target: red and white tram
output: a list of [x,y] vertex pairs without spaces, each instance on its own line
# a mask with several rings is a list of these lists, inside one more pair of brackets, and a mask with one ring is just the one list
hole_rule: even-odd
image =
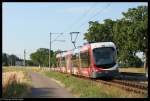
[[76,75],[79,75],[92,78],[107,77],[112,77],[118,74],[118,65],[116,62],[116,47],[114,43],[112,42],[99,42],[97,43],[93,43],[87,44],[79,48],[72,50],[70,50],[66,52],[60,53],[56,55],[57,61],[57,65],[56,70],[61,72],[68,73]]

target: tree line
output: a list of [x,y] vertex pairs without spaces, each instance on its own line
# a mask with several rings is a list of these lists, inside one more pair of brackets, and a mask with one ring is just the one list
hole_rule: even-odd
[[[6,53],[2,53],[2,65],[5,66],[16,66],[17,65],[24,66],[24,59],[22,59],[13,54],[9,55]],[[26,64],[26,65],[31,66],[36,66],[36,64],[31,60],[25,60]],[[17,62],[20,62],[20,64],[17,64]]]
[[[33,66],[48,67],[49,65],[49,49],[45,48],[40,48],[38,49],[37,50],[37,51],[30,54],[30,59],[32,60],[25,60],[25,66]],[[13,54],[11,55],[6,54],[8,53],[3,53],[2,60],[2,65],[5,66],[16,66],[18,61],[22,62],[21,63],[21,64],[18,65],[24,66],[24,59],[20,59],[20,58]],[[56,66],[56,52],[55,52],[51,50],[51,59],[52,63],[51,61],[51,66]]]
[[10,65],[14,66],[15,65],[15,61],[20,59],[15,55],[11,54],[13,55],[8,55],[7,53],[3,53],[2,56],[2,65],[5,66],[10,66]]

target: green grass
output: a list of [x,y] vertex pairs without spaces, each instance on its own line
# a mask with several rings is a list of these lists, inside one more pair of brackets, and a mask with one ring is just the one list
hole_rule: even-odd
[[66,88],[70,90],[76,97],[87,98],[143,98],[147,96],[148,95],[143,96],[143,95],[136,94],[131,92],[128,92],[119,88],[111,86],[105,85],[99,83],[93,82],[92,81],[79,78],[72,76],[68,76],[67,74],[63,74],[58,72],[50,72],[44,71],[46,72],[42,72],[47,76],[53,78],[59,81],[64,84]]
[[28,90],[29,86],[25,83],[19,83],[11,82],[13,83],[9,84],[6,92],[3,92],[3,96],[2,94],[3,98],[15,98],[13,97],[18,98],[28,96],[26,95],[30,93],[28,93],[29,91]]

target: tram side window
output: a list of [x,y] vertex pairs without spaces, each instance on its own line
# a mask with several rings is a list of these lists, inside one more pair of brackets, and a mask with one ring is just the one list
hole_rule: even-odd
[[90,64],[90,57],[88,51],[87,51],[83,53],[80,53],[81,61],[81,67],[86,68],[88,68]]
[[79,54],[77,52],[74,56],[73,54],[72,61],[72,66],[75,67],[79,67]]

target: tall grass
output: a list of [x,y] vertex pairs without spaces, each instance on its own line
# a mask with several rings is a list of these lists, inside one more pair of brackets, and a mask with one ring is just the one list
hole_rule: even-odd
[[28,93],[29,95],[30,91],[30,87],[31,89],[29,77],[28,79],[27,76],[25,72],[21,71],[6,71],[8,72],[3,72],[2,75],[2,97],[6,98],[10,97],[8,98],[12,97],[10,98],[15,97],[20,97],[18,98],[22,97],[26,97]]

